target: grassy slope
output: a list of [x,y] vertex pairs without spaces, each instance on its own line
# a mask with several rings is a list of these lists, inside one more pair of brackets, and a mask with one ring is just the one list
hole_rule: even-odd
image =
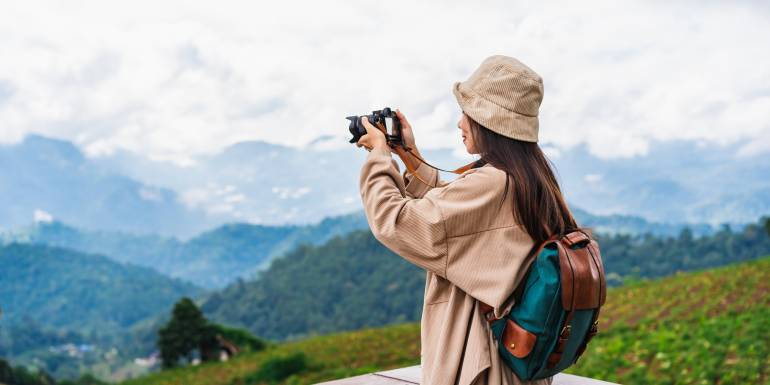
[[[766,332],[770,327],[770,256],[759,260],[702,272],[682,274],[660,280],[641,282],[610,291],[601,319],[601,331],[591,344],[586,354],[569,372],[580,375],[627,384],[766,384],[770,379],[770,341]],[[286,384],[310,383],[379,370],[419,364],[419,324],[405,324],[316,337],[281,345],[264,352],[245,354],[225,364],[211,364],[162,372],[126,382],[125,385],[174,384],[197,385],[212,384],[242,384],[247,375],[256,371],[266,359],[302,350],[311,358],[311,369],[285,380]]]

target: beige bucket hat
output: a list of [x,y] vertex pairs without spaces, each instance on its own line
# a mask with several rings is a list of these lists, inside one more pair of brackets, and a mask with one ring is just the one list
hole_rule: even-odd
[[488,129],[507,137],[528,142],[537,142],[539,129],[538,112],[543,96],[543,79],[531,69],[516,59],[508,56],[496,55],[485,59],[480,66],[466,81],[454,83],[453,92],[462,110],[471,118]]

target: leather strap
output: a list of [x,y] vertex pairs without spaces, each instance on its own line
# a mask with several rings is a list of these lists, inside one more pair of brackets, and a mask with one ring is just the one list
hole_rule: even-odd
[[562,328],[559,334],[556,346],[552,353],[549,356],[547,362],[547,367],[552,368],[556,366],[561,359],[562,354],[569,338],[571,333],[571,326],[570,324],[574,316],[574,311],[568,311],[562,326]]
[[409,173],[428,186],[433,187],[437,187],[429,183],[420,177],[420,176],[416,171],[417,167],[414,166],[407,154],[411,154],[416,159],[420,162],[428,166],[437,170],[457,174],[461,174],[473,168],[478,167],[479,161],[474,161],[454,170],[447,170],[441,169],[430,164],[421,157],[412,151],[410,147],[396,145],[393,148],[396,153],[400,158],[406,167]]
[[493,307],[479,300],[479,309],[481,313],[485,316],[485,318],[490,324],[499,319],[494,317]]
[[[413,165],[407,154],[411,154],[414,158],[428,166],[437,170],[457,174],[461,174],[471,169],[479,166],[480,161],[474,161],[454,170],[445,170],[434,166],[430,164],[421,157],[412,151],[412,148],[408,147],[405,143],[392,143],[388,140],[388,145],[395,151],[405,165],[409,173],[425,184],[431,187],[437,187],[429,183],[421,178],[416,172],[417,166]],[[388,135],[385,129],[381,124],[374,125],[379,129],[388,137]]]
[[[590,341],[598,332],[598,318],[601,310],[601,306],[599,306],[594,313],[591,322],[591,327],[584,340],[581,344],[576,354],[576,360],[581,357]],[[601,258],[598,254],[598,250],[595,249],[595,245],[589,245],[589,251],[596,264],[600,263]],[[600,296],[599,301],[602,306],[606,296],[606,288],[603,284],[600,291]],[[603,268],[599,270],[603,281],[605,278]]]

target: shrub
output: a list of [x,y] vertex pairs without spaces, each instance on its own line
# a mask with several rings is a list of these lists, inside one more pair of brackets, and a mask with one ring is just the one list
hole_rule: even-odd
[[57,383],[57,385],[108,385],[108,383],[100,380],[91,374],[82,374],[82,376],[76,380],[64,380]]
[[255,352],[263,350],[267,347],[268,343],[264,340],[254,336],[248,330],[230,327],[219,324],[211,324],[215,333],[220,335],[226,339],[237,345],[240,349]]
[[274,383],[281,381],[294,374],[300,373],[308,367],[307,359],[304,353],[300,352],[296,352],[291,354],[271,357],[264,362],[258,371],[247,376],[244,380],[245,385],[250,385],[267,382]]

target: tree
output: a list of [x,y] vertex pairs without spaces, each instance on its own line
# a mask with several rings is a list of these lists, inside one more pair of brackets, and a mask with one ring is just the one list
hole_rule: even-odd
[[14,381],[14,377],[13,368],[4,360],[0,358],[0,383],[10,383]]
[[764,226],[766,231],[769,237],[770,235],[770,217],[764,217]]
[[184,297],[175,304],[172,313],[172,317],[166,325],[159,330],[159,336],[157,344],[161,354],[162,364],[164,368],[171,368],[177,366],[180,358],[185,359],[189,363],[192,359],[192,355],[195,350],[200,348],[203,343],[207,343],[211,338],[210,333],[210,328],[207,321],[200,310],[191,299]]
[[7,361],[0,359],[0,384],[21,385],[52,385],[56,383],[54,379],[49,374],[42,370],[34,371],[28,371],[25,367],[21,366],[12,367]]
[[266,348],[267,342],[252,335],[247,331],[208,322],[200,310],[191,299],[184,297],[174,305],[171,318],[168,323],[159,330],[157,344],[160,351],[163,368],[171,368],[177,366],[181,358],[188,362],[192,361],[192,354],[197,351],[202,361],[219,361],[221,350],[230,348],[230,355],[240,350],[257,351]]

